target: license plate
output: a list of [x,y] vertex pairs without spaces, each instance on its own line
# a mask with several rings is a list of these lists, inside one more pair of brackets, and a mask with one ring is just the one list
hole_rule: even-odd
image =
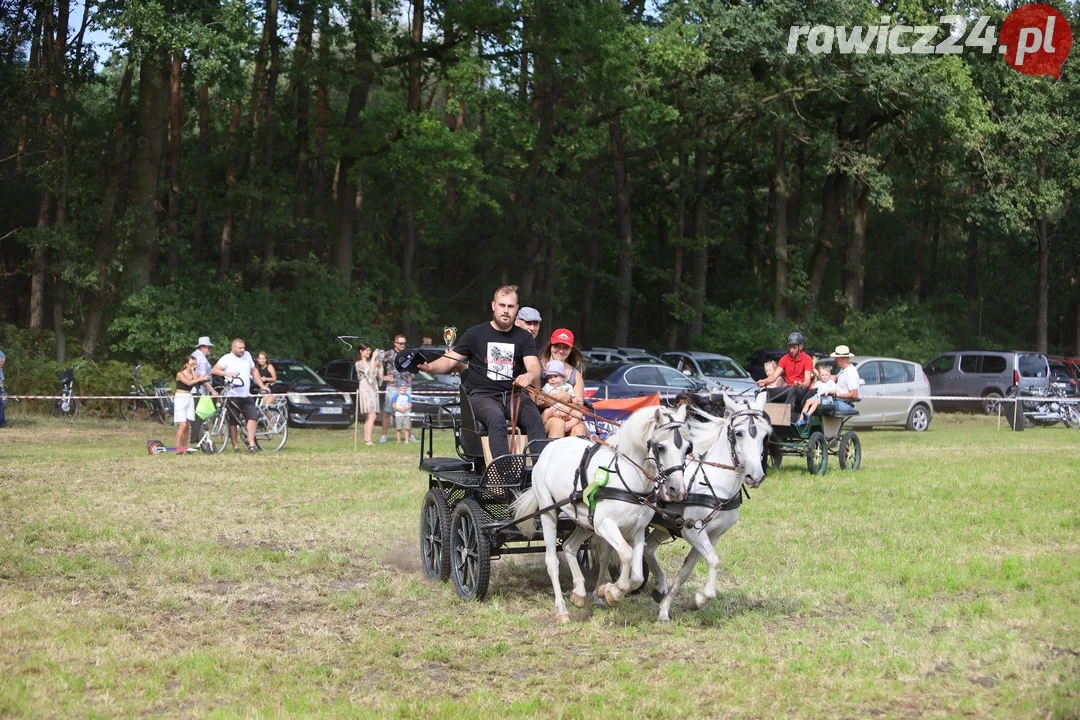
[[336,407],[322,407],[318,409],[321,414],[328,414],[339,415],[343,414],[343,408],[334,406]]

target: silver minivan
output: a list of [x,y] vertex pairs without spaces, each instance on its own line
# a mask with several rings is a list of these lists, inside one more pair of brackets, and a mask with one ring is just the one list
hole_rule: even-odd
[[[929,380],[933,396],[949,396],[983,398],[981,408],[988,414],[996,414],[998,403],[1007,389],[1015,385],[1022,391],[1034,387],[1048,387],[1050,375],[1049,362],[1044,354],[1020,351],[957,351],[940,354],[923,367]],[[951,407],[957,409],[973,409],[973,403],[960,401],[934,401],[940,407]]]

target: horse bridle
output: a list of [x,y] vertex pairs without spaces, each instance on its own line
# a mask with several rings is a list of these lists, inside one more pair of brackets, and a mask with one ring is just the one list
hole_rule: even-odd
[[[652,460],[657,469],[657,474],[654,476],[657,490],[669,475],[677,471],[685,472],[686,463],[662,468],[660,461],[660,443],[651,440],[647,440],[648,460]],[[671,429],[674,433],[673,438],[673,443],[676,448],[681,448],[684,440],[679,428],[685,427],[685,421],[671,420],[657,426],[659,430]],[[693,442],[687,437],[685,441],[688,447],[686,455],[691,455],[693,451]]]
[[[767,418],[766,414],[761,410],[753,408],[745,408],[745,409],[737,411],[728,418],[727,436],[733,460],[736,467],[741,469],[743,465],[738,456],[735,439],[735,420],[741,417],[762,418]],[[756,423],[751,422],[748,431],[751,438],[755,438],[758,432]]]

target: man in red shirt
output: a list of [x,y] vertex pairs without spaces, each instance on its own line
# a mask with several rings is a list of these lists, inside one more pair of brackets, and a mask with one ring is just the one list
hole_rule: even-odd
[[767,387],[783,374],[787,387],[768,388],[768,400],[775,402],[785,402],[800,408],[813,382],[814,359],[803,351],[804,337],[800,332],[792,332],[787,339],[789,352],[779,359],[777,369],[767,377],[757,382],[760,387]]

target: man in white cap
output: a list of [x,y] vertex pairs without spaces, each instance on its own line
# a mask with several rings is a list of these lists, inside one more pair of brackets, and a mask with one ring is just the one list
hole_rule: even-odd
[[[196,349],[190,354],[196,361],[195,373],[197,377],[210,376],[212,367],[208,359],[209,354],[212,348],[212,342],[208,336],[201,336],[198,340]],[[197,396],[203,394],[218,395],[211,382],[207,381],[201,385],[192,388],[192,395]],[[192,441],[197,443],[201,437],[203,421],[197,417],[191,424],[191,435]]]
[[849,414],[854,412],[853,404],[844,401],[857,399],[859,395],[860,379],[856,369],[852,364],[853,354],[847,345],[839,345],[830,355],[836,362],[837,368],[834,413],[839,414]]
[[542,321],[540,313],[534,308],[527,306],[519,309],[515,322],[517,326],[523,328],[531,334],[534,340],[538,337],[541,323]]

